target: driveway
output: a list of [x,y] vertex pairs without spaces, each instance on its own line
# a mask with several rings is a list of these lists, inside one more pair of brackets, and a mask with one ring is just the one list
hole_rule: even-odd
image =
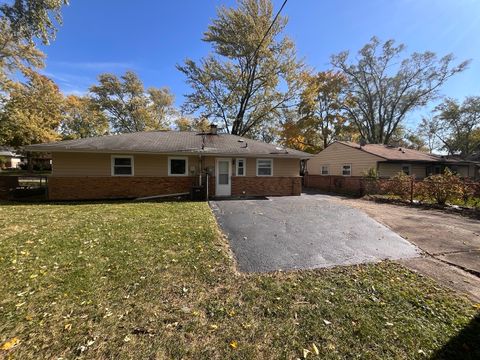
[[450,263],[473,273],[480,274],[480,221],[439,210],[419,208],[382,203],[364,200],[330,196],[330,200],[346,206],[354,207],[363,211],[376,220],[384,224],[403,237],[416,245],[424,251],[437,259]]
[[480,303],[480,224],[478,220],[439,210],[431,210],[420,208],[390,204],[384,204],[358,199],[347,198],[339,196],[327,196],[331,201],[342,205],[356,208],[364,212],[374,219],[385,225],[403,237],[417,246],[429,256],[419,258],[402,260],[401,263],[414,270],[433,278],[444,285],[465,294],[475,301]]
[[232,200],[212,201],[211,206],[223,231],[227,234],[233,252],[237,260],[239,269],[246,272],[259,272],[296,269],[306,269],[374,262],[386,259],[407,259],[419,256],[419,249],[386,227],[371,218],[363,212],[350,206],[331,201],[327,195],[304,195],[297,197],[276,197],[252,200]]

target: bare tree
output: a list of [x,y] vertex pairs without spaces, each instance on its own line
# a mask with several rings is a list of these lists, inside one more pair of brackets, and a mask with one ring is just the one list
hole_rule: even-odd
[[272,136],[266,134],[275,122],[283,108],[290,105],[299,92],[299,79],[298,74],[303,65],[296,59],[295,46],[291,40],[281,35],[287,22],[286,17],[274,16],[272,0],[239,0],[237,8],[219,8],[217,16],[204,34],[203,40],[211,44],[215,54],[206,57],[200,63],[187,59],[184,65],[176,66],[186,77],[193,91],[187,95],[183,110],[187,113],[200,112],[201,116],[224,125],[225,130],[233,134],[263,138]]
[[426,105],[430,101],[438,96],[439,89],[451,76],[464,70],[470,62],[465,61],[457,65],[452,65],[454,58],[451,53],[439,59],[434,52],[414,53],[404,59],[400,58],[406,47],[402,44],[395,46],[395,40],[388,40],[382,44],[375,36],[359,51],[357,63],[353,64],[349,63],[349,52],[346,51],[332,57],[331,61],[333,66],[341,71],[347,77],[349,84],[347,91],[351,94],[351,99],[345,109],[350,119],[354,122],[363,138],[372,143],[388,143],[406,117],[411,111]]

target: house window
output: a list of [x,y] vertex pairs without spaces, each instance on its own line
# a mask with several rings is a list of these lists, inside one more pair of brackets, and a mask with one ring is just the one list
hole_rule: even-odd
[[111,161],[111,165],[112,167],[111,172],[112,176],[133,176],[134,170],[133,171],[134,165],[133,156],[112,156]]
[[256,175],[259,176],[272,176],[273,174],[273,160],[271,159],[257,159],[256,168]]
[[236,176],[245,176],[245,168],[246,160],[242,158],[243,159],[237,159],[236,162]]
[[351,176],[351,164],[344,164],[342,167],[342,175],[345,176]]
[[426,168],[427,176],[436,175],[441,174],[442,171],[441,166],[437,165],[432,165],[434,166],[429,166]]
[[168,160],[168,175],[171,176],[187,176],[188,174],[188,161],[187,157],[169,157]]
[[402,172],[406,175],[411,175],[411,166],[408,164],[403,164],[402,167]]
[[327,165],[322,165],[321,168],[321,175],[329,175],[329,166]]

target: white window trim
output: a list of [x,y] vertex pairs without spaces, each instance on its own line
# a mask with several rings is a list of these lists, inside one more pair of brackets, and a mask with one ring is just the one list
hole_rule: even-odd
[[[130,155],[112,155],[111,158],[111,176],[117,176],[115,177],[122,176],[134,176],[134,156]],[[131,161],[131,174],[116,174],[114,173],[115,163],[115,159],[117,158],[129,158]]]
[[[347,176],[352,176],[352,164],[342,164],[341,172],[342,176],[349,177]],[[343,172],[344,165],[345,166],[349,166],[350,168],[350,173],[349,175],[345,175]]]
[[[320,170],[320,174],[323,176],[327,176],[331,174],[329,174],[329,170],[330,166],[327,164],[323,165],[321,165]],[[323,174],[323,167],[326,167],[327,169],[327,173],[325,174]]]
[[[188,157],[176,156],[171,156],[173,157],[168,157],[168,176],[172,176],[176,177],[178,176],[182,177],[184,176],[188,176],[189,172],[188,161]],[[171,160],[185,160],[185,173],[183,174],[172,174],[171,171]]]
[[[238,176],[246,176],[246,159],[244,158],[237,158],[235,164],[235,175]],[[238,163],[239,165],[239,161],[243,161],[243,175],[239,175],[238,170],[239,168]]]
[[[273,176],[274,171],[273,166],[273,159],[269,158],[257,158],[256,161],[256,176],[261,177],[269,177]],[[259,175],[258,171],[259,167],[259,161],[270,161],[271,165],[271,174],[269,175]]]
[[409,171],[408,175],[411,176],[412,174],[412,169],[411,164],[401,164],[401,170],[403,173],[403,168],[406,167],[408,167]]

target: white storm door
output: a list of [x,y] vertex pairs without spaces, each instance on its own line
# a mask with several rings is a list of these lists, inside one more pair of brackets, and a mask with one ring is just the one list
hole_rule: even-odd
[[216,196],[231,196],[231,159],[217,159],[216,164]]

